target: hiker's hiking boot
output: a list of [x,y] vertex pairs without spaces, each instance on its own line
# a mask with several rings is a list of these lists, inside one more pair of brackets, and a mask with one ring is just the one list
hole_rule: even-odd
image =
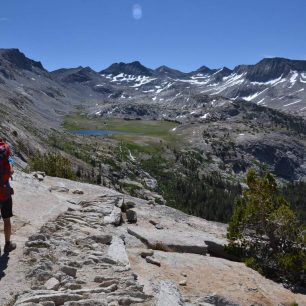
[[7,253],[12,251],[16,249],[16,244],[10,241],[8,242],[6,242],[4,248],[4,252]]

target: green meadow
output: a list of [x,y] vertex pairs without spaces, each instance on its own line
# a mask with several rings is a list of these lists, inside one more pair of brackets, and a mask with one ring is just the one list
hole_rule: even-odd
[[66,130],[108,130],[128,133],[126,134],[117,134],[110,137],[114,139],[135,142],[155,143],[160,141],[164,141],[173,143],[180,138],[172,130],[179,125],[178,123],[159,120],[131,120],[112,118],[106,118],[90,117],[76,113],[66,117],[63,126]]

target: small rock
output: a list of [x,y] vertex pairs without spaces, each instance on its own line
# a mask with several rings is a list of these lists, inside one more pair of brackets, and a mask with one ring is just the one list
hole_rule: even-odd
[[95,263],[92,259],[88,259],[84,261],[83,264],[86,265],[94,265]]
[[158,224],[154,226],[156,227],[155,228],[159,230],[165,229],[164,228],[162,225]]
[[40,240],[36,240],[38,241],[27,241],[25,244],[26,247],[35,248],[50,248],[50,244],[48,242]]
[[149,220],[149,224],[150,223],[155,226],[159,223],[158,222],[154,220]]
[[92,239],[93,240],[97,243],[107,244],[111,243],[112,239],[112,236],[110,235],[94,235],[89,237],[88,238],[88,239]]
[[187,281],[185,280],[181,280],[179,283],[180,286],[186,286],[187,285]]
[[81,300],[76,302],[76,301],[71,302],[67,302],[63,305],[66,306],[105,306],[107,305],[106,302],[102,301],[93,300],[85,299],[87,300]]
[[52,301],[47,301],[39,303],[43,306],[55,306],[55,303]]
[[140,255],[142,258],[146,258],[146,257],[150,256],[150,257],[154,255],[154,251],[152,250],[144,250],[146,251],[142,251],[140,254]]
[[73,267],[67,266],[62,266],[60,270],[64,273],[72,277],[76,277],[77,269]]
[[182,276],[187,277],[187,274],[185,273],[181,273]]
[[75,194],[81,195],[84,194],[84,191],[76,189],[77,190],[73,190],[72,193]]
[[98,263],[100,260],[100,258],[96,256],[92,255],[90,255],[89,254],[88,259],[94,261],[96,263]]
[[80,262],[74,261],[69,261],[67,264],[68,266],[76,268],[82,268],[82,264]]
[[39,181],[43,181],[45,176],[45,173],[44,172],[40,172],[38,171],[33,173],[33,177],[37,179]]
[[27,256],[31,255],[31,253],[39,253],[40,251],[40,249],[39,248],[29,247],[25,249],[24,248],[23,254]]
[[69,189],[63,186],[51,186],[49,189],[50,192],[55,191],[63,193],[68,193],[69,191]]
[[44,286],[47,290],[56,290],[54,291],[58,290],[58,289],[60,285],[59,281],[54,277],[53,277],[47,281]]
[[111,280],[107,280],[100,283],[99,287],[108,287],[115,284],[116,285],[117,285],[119,284],[119,280],[115,279]]
[[101,257],[101,261],[108,264],[112,265],[116,265],[117,263],[117,261],[107,256],[106,256],[102,258]]
[[129,223],[137,223],[137,213],[133,210],[130,209],[126,211],[126,213],[127,219]]
[[36,240],[46,241],[47,239],[47,237],[45,235],[41,234],[35,234],[31,235],[28,239],[30,241],[38,241]]
[[65,283],[65,287],[66,289],[75,290],[80,289],[82,288],[81,284],[71,283],[67,283],[66,285]]
[[157,266],[161,266],[161,263],[159,261],[152,257],[148,256],[147,258],[146,256],[146,260],[147,262]]
[[94,281],[95,282],[100,283],[102,282],[111,280],[115,280],[115,278],[108,277],[97,275],[99,276],[95,276]]

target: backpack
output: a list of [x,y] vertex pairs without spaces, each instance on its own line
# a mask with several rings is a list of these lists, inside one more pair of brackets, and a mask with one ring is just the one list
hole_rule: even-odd
[[12,192],[12,188],[10,188],[9,183],[10,176],[11,176],[9,160],[10,152],[9,146],[4,141],[0,140],[0,201],[4,201],[8,199],[11,196]]

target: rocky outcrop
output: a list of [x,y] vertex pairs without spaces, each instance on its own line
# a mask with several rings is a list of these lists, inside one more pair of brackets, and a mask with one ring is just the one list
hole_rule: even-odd
[[177,306],[184,306],[185,304],[182,299],[181,295],[177,287],[174,282],[168,281],[162,281],[160,284],[159,288],[159,292],[157,298],[157,306],[166,306],[170,305]]
[[[110,306],[127,305],[164,306],[189,305],[280,305],[295,301],[302,305],[306,303],[306,296],[296,295],[267,279],[240,263],[217,257],[212,253],[225,244],[226,226],[187,215],[174,209],[164,206],[152,206],[146,201],[125,196],[110,189],[45,176],[43,181],[39,181],[31,176],[17,173],[15,184],[16,191],[14,223],[16,227],[21,217],[32,221],[34,211],[36,219],[41,216],[42,224],[37,223],[31,230],[23,225],[15,234],[19,249],[10,254],[11,259],[7,265],[14,265],[1,281],[0,294],[1,305],[40,306],[52,305],[77,306],[106,305]],[[137,224],[128,224],[124,210],[129,204],[137,214]],[[58,211],[57,216],[49,211],[50,219],[33,209],[36,205],[44,207],[45,212],[53,205]],[[105,222],[105,218],[110,216],[119,209],[122,216],[122,222],[118,225],[114,223]],[[57,186],[68,188],[68,192],[49,191],[50,186]],[[21,243],[21,233],[28,234],[24,248]],[[75,194],[71,190],[81,190],[84,192]],[[32,214],[26,215],[28,208],[32,208]],[[43,205],[34,199],[43,198]],[[155,229],[157,224],[163,225],[161,229]],[[6,295],[7,290],[13,294]],[[49,206],[43,206],[47,201]],[[65,204],[65,209],[59,210]]]
[[127,75],[146,76],[150,76],[152,75],[152,71],[144,66],[138,61],[134,61],[136,62],[126,63],[121,62],[119,63],[115,63],[99,73],[104,74],[111,74],[115,76],[120,74],[123,73]]

